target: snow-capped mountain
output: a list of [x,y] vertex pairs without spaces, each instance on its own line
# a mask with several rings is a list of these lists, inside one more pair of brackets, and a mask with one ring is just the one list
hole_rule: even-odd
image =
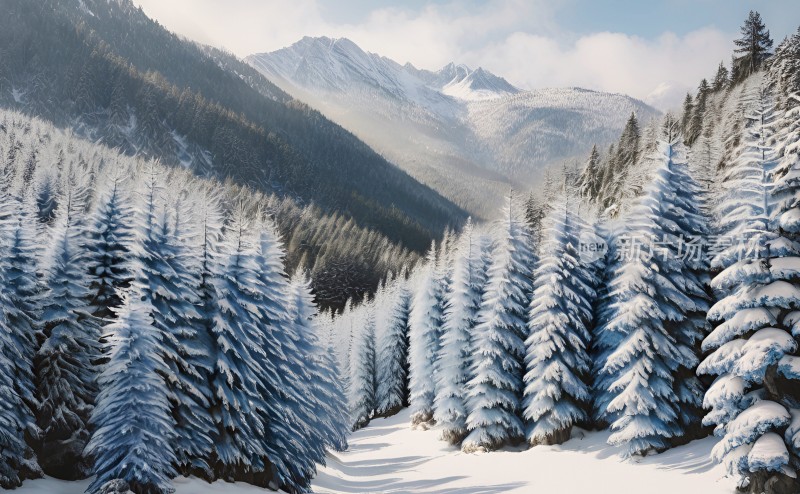
[[245,60],[291,95],[310,104],[355,134],[393,162],[477,216],[486,217],[496,211],[499,200],[511,186],[529,187],[536,184],[544,169],[573,158],[583,161],[594,143],[605,146],[617,137],[630,113],[636,112],[644,123],[659,112],[642,102],[626,96],[576,89],[547,89],[524,91],[484,69],[451,63],[436,71],[425,70],[364,51],[348,39],[306,37],[291,46],[272,52],[252,55]]

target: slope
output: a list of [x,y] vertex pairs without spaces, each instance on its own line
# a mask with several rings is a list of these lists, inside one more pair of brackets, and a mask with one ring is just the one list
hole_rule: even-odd
[[[374,420],[370,426],[352,434],[348,452],[327,455],[329,466],[321,467],[313,485],[315,492],[327,494],[383,492],[388,493],[467,493],[471,494],[549,492],[565,494],[639,494],[645,489],[648,494],[671,494],[677,492],[713,494],[734,494],[734,483],[724,477],[724,471],[709,460],[709,452],[717,440],[709,438],[634,462],[619,460],[616,449],[605,444],[607,433],[587,433],[560,446],[541,446],[528,451],[510,450],[488,454],[465,454],[454,451],[436,438],[437,431],[415,431],[410,428],[408,410],[392,417]],[[195,479],[176,479],[176,494],[248,494],[257,492],[255,488],[242,484],[217,483],[209,485]],[[80,494],[85,486],[84,482],[72,483],[46,479],[27,483],[17,491],[21,494],[41,494],[55,492],[63,494]]]
[[0,104],[23,110],[75,129],[83,135],[121,149],[125,153],[159,157],[169,164],[182,165],[200,174],[231,178],[237,182],[319,205],[325,211],[339,211],[413,249],[420,250],[446,226],[460,223],[466,216],[459,209],[379,156],[353,135],[276,88],[256,72],[224,52],[201,48],[172,34],[147,17],[128,0],[81,0],[32,2],[8,0],[0,23]]

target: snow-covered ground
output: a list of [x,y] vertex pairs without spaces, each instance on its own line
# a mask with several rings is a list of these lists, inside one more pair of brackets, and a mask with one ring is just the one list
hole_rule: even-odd
[[731,494],[735,492],[733,481],[724,477],[724,470],[709,459],[709,454],[717,439],[709,438],[637,461],[624,461],[619,458],[617,449],[606,444],[608,433],[589,432],[582,438],[575,438],[560,446],[540,446],[530,450],[508,450],[489,453],[465,454],[437,439],[437,431],[410,430],[408,412],[404,411],[393,418],[374,420],[369,427],[353,434],[350,441],[350,450],[341,454],[329,454],[329,465],[321,469],[313,484],[316,493],[429,493],[446,494],[532,493],[553,494]]
[[[328,465],[321,468],[314,482],[314,491],[318,493],[405,493],[470,494],[511,493],[581,494],[734,494],[734,482],[724,477],[724,470],[709,459],[709,453],[717,439],[709,438],[637,461],[621,461],[617,449],[606,445],[607,433],[592,432],[559,446],[540,446],[530,450],[507,450],[489,453],[465,454],[437,439],[436,431],[412,430],[409,426],[409,414],[405,410],[392,418],[374,420],[370,426],[353,434],[348,452],[329,454]],[[243,484],[216,483],[211,485],[195,479],[176,479],[176,494],[256,494],[265,490]],[[26,483],[16,494],[82,494],[89,481],[69,482],[44,479]]]

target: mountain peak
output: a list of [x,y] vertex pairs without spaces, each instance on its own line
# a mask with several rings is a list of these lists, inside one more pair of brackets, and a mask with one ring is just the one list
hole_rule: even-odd
[[[495,75],[481,67],[471,71],[466,65],[455,66],[456,76],[441,88],[443,93],[457,98],[468,100],[480,100],[493,99],[512,94],[520,93],[519,89],[509,83],[503,78]],[[448,64],[443,71],[454,64]]]
[[389,59],[365,51],[348,38],[305,37],[292,45],[274,52],[252,55],[246,59],[249,63],[269,76],[275,76],[305,88],[339,92],[360,88],[385,92],[413,102],[421,98],[427,101],[434,101],[449,97],[464,100],[477,100],[492,99],[519,92],[519,90],[502,78],[494,75],[480,67],[474,70],[466,65],[450,62],[436,72],[417,68],[410,63],[401,65]]

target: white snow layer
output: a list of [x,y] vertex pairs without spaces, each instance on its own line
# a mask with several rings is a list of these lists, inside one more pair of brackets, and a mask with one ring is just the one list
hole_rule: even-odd
[[[408,409],[393,417],[373,420],[368,427],[354,433],[350,439],[350,449],[344,453],[329,453],[327,467],[321,467],[313,485],[315,493],[418,493],[463,494],[518,493],[600,494],[670,494],[679,493],[734,494],[736,482],[725,477],[724,467],[710,460],[710,452],[718,439],[711,437],[655,455],[632,461],[620,460],[618,448],[607,446],[608,432],[577,432],[571,440],[561,446],[538,446],[532,449],[510,448],[498,452],[466,454],[438,439],[437,431],[411,430]],[[215,483],[211,485],[199,480],[182,478],[175,481],[176,494],[251,494],[269,492],[244,484]],[[45,479],[26,482],[16,494],[82,494],[88,481],[72,482]]]

